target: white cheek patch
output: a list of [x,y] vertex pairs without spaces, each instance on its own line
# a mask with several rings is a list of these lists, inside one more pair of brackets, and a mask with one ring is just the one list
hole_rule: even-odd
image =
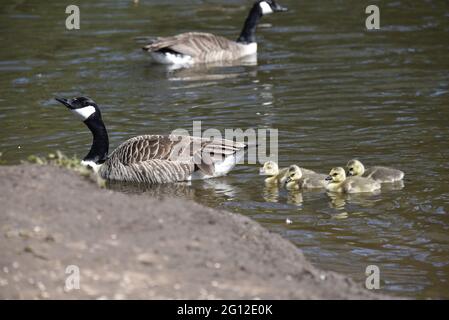
[[267,2],[263,1],[264,2],[260,2],[260,4],[259,4],[262,10],[262,14],[264,15],[273,13],[273,11],[271,7]]
[[87,106],[82,108],[76,109],[71,109],[72,112],[79,117],[84,121],[96,111],[94,107],[92,106]]

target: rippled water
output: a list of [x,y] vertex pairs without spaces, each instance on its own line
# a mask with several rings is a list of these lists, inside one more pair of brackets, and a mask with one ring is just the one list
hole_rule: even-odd
[[[369,3],[355,0],[339,1],[282,0],[291,12],[264,18],[258,30],[259,55],[257,64],[213,66],[176,70],[152,64],[136,42],[136,36],[166,35],[195,30],[211,32],[233,38],[237,37],[251,1],[141,1],[136,5],[131,1],[79,1],[81,12],[81,31],[68,31],[64,29],[65,5],[56,0],[40,3],[23,0],[5,0],[0,11],[1,48],[0,55],[0,148],[3,163],[14,164],[32,154],[44,154],[58,149],[67,154],[84,155],[90,144],[90,133],[62,107],[52,100],[53,96],[90,95],[102,106],[103,116],[110,132],[112,148],[129,137],[141,134],[168,133],[177,128],[192,129],[192,120],[203,120],[202,128],[277,128],[279,132],[280,162],[282,166],[294,163],[326,173],[332,166],[345,164],[348,159],[358,157],[368,164],[387,165],[406,171],[404,186],[384,188],[380,194],[342,197],[330,196],[322,192],[288,193],[284,190],[266,189],[255,165],[241,165],[227,177],[185,185],[158,186],[147,191],[148,196],[179,195],[213,207],[222,208],[249,216],[294,242],[317,266],[349,275],[364,286],[366,266],[374,264],[380,267],[382,291],[392,294],[421,298],[449,298],[449,197],[448,178],[449,62],[448,58],[449,6],[448,1],[376,1],[381,11],[381,31],[365,31],[365,8]],[[129,187],[112,185],[116,189],[133,192]],[[285,224],[287,217],[294,223]]]

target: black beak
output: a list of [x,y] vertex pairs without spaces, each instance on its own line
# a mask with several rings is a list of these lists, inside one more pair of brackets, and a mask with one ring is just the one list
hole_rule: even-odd
[[286,182],[287,183],[288,183],[292,181],[293,180],[289,177],[285,180]]
[[347,171],[346,174],[348,176],[353,176],[353,173],[349,171]]
[[333,180],[331,176],[329,176],[324,179],[327,181],[332,181]]
[[70,103],[68,99],[57,97],[55,97],[55,100],[66,106],[66,107],[70,109],[74,109]]
[[276,3],[274,8],[273,11],[276,12],[284,12],[288,11],[288,8],[284,7],[283,7],[280,5]]

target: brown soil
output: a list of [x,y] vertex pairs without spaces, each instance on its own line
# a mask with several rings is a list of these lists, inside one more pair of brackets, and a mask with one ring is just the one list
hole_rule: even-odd
[[[320,299],[386,298],[367,291],[344,276],[319,270],[310,264],[293,244],[265,229],[255,222],[241,215],[210,209],[191,202],[174,199],[163,200],[105,190],[74,173],[58,167],[29,165],[0,167],[0,299],[74,299],[78,298],[141,299]],[[80,290],[65,291],[66,269],[68,265],[77,265],[80,271]]]

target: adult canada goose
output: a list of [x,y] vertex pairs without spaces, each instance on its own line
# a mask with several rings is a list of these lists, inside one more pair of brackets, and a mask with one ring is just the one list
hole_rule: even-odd
[[276,12],[282,12],[288,10],[272,0],[260,0],[255,3],[250,11],[240,35],[237,41],[232,41],[225,38],[208,33],[191,32],[185,33],[170,37],[158,37],[142,49],[148,51],[156,62],[164,64],[183,64],[204,63],[218,61],[226,61],[239,59],[246,56],[257,54],[257,45],[255,35],[256,28],[259,21],[262,16]]
[[291,190],[312,189],[325,188],[327,184],[326,178],[327,176],[323,174],[315,173],[304,174],[302,169],[296,165],[291,165],[288,170],[288,176],[286,180],[286,189]]
[[246,146],[245,144],[222,139],[210,139],[188,136],[164,135],[143,135],[132,138],[124,142],[108,155],[109,144],[107,131],[103,121],[99,107],[92,99],[85,97],[71,99],[55,98],[74,113],[79,116],[92,133],[93,141],[90,151],[83,159],[82,164],[92,167],[103,179],[143,183],[163,183],[217,177],[227,174],[244,155]]
[[264,163],[264,165],[259,170],[259,175],[269,176],[269,177],[265,179],[265,183],[268,184],[276,184],[281,183],[282,185],[285,181],[287,177],[288,172],[288,168],[279,169],[279,167],[277,163],[273,161],[268,161]]
[[380,183],[370,178],[358,177],[347,177],[344,169],[340,167],[331,169],[329,176],[325,179],[329,182],[325,188],[329,191],[339,193],[352,193],[373,192],[380,189],[381,187]]
[[354,159],[347,162],[347,174],[350,176],[357,176],[371,178],[381,183],[391,183],[395,182],[400,181],[404,178],[404,173],[400,170],[392,168],[380,166],[376,166],[365,169],[364,165],[358,160]]

